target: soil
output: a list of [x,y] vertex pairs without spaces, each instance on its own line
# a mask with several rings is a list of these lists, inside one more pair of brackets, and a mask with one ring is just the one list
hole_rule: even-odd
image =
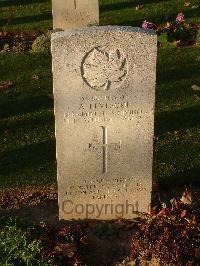
[[[0,217],[16,217],[31,224],[43,222],[51,226],[62,226],[64,222],[59,222],[58,215],[57,192],[56,187],[45,187],[41,188],[31,187],[27,188],[18,188],[0,189]],[[131,236],[134,231],[134,226],[136,222],[128,222],[118,220],[120,221],[102,222],[104,221],[85,221],[84,224],[85,232],[88,237],[88,254],[86,254],[86,259],[87,265],[103,266],[108,265],[116,265],[117,262],[122,261],[129,255],[130,249]],[[104,229],[105,225],[110,224],[106,230]]]
[[14,31],[10,32],[6,31],[0,31],[0,52],[18,52],[29,51],[31,48],[32,44],[37,37],[43,33],[44,33],[44,31],[38,30],[33,30],[31,31]]
[[45,187],[41,188],[36,188],[30,187],[32,188],[18,188],[0,189],[0,214],[5,217],[10,216],[15,216],[31,222],[40,222],[42,221],[50,225],[56,224],[58,221],[58,216],[57,195],[57,191],[55,187],[50,188]]

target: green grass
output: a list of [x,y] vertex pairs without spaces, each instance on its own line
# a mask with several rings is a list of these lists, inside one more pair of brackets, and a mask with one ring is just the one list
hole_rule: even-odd
[[[11,81],[14,86],[8,89],[0,89],[0,187],[8,187],[32,185],[43,185],[56,183],[56,169],[53,102],[51,97],[52,91],[51,56],[44,54],[33,54],[27,53],[0,53],[0,81]],[[199,47],[194,47],[159,49],[158,54],[156,100],[155,135],[153,176],[156,181],[162,184],[187,183],[198,184],[198,173],[200,169],[199,147],[200,139],[200,107],[199,103],[200,93],[193,91],[190,87],[194,84],[200,85],[200,61],[196,60],[199,55]],[[115,24],[140,25],[145,18],[156,22],[162,21],[166,15],[174,16],[179,10],[184,12],[189,21],[199,21],[199,16],[195,17],[196,9],[188,9],[187,13],[182,1],[143,1],[145,8],[136,12],[133,7],[137,1],[101,0],[101,24]],[[51,17],[42,16],[43,11],[49,14],[51,6],[49,1],[35,0],[1,1],[0,5],[5,12],[0,13],[1,26],[3,17],[14,7],[16,18],[22,18],[11,22],[6,29],[44,29],[51,28]],[[198,1],[189,1],[194,4]],[[29,20],[23,19],[29,16]]]
[[[100,3],[101,3],[100,10],[102,12],[100,16],[100,20],[101,24],[116,24],[123,25],[140,26],[142,25],[142,21],[146,20],[151,21],[155,23],[162,23],[168,19],[175,20],[176,16],[178,12],[183,12],[186,17],[188,22],[199,22],[199,9],[191,9],[191,6],[196,5],[198,1],[194,0],[188,2],[192,3],[190,7],[184,7],[184,0],[168,0],[170,1],[164,0],[165,1],[157,0],[145,0],[141,1],[135,0],[101,0]],[[139,4],[143,4],[144,8],[140,10],[135,10],[135,6]]]
[[53,110],[53,101],[49,96],[52,92],[51,59],[49,55],[24,53],[22,54],[1,54],[0,57],[1,80],[10,80],[15,86],[7,90],[2,90],[0,93],[1,119],[0,126],[1,133],[0,137],[1,141],[0,147],[1,153],[1,163],[0,168],[1,178],[1,185],[9,185],[46,184],[55,181],[55,144],[54,133]]
[[51,1],[47,0],[0,0],[0,10],[1,8],[0,17],[0,27],[6,30],[20,30],[41,29],[48,29],[52,28],[52,20],[51,5]]
[[[198,0],[190,0],[190,6],[185,8],[184,4],[185,0],[162,0],[145,0],[141,1],[135,0],[100,0],[100,25],[115,24],[124,25],[141,26],[142,21],[146,19],[156,23],[161,23],[168,18],[175,19],[177,13],[183,11],[188,22],[199,22],[199,9],[194,9],[190,7],[198,5]],[[20,30],[43,29],[52,29],[52,24],[51,1],[47,0],[0,0],[0,28],[8,30]],[[135,10],[135,6],[138,4],[144,4],[144,8],[140,10]]]
[[199,48],[191,47],[185,47],[187,48],[175,49],[160,49],[158,55],[158,63],[156,97],[156,108],[155,131],[156,138],[154,149],[154,176],[155,180],[166,183],[170,182],[175,183],[184,184],[191,183],[195,185],[199,184],[200,156],[199,149],[200,151],[200,97],[200,93],[195,93],[191,87],[194,84],[200,84],[200,63],[197,59],[199,52]]

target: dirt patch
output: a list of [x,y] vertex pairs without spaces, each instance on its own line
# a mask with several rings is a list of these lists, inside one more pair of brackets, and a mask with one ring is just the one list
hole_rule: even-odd
[[120,224],[106,222],[112,227],[116,229],[116,231],[113,235],[109,234],[109,230],[101,234],[98,233],[98,229],[102,222],[98,222],[94,229],[89,225],[87,232],[89,246],[88,247],[88,254],[86,255],[86,259],[87,265],[103,266],[108,265],[116,265],[116,263],[122,261],[130,255],[130,251],[132,235],[134,232],[134,227],[128,228],[121,228]]
[[13,216],[24,219],[29,222],[39,222],[44,221],[44,222],[52,225],[58,222],[57,189],[54,187],[50,188],[45,187],[41,188],[34,188],[17,188],[0,190],[0,214],[5,217],[9,216]]
[[[30,187],[28,188],[23,188],[1,189],[0,192],[0,213],[1,217],[16,217],[22,219],[28,223],[34,223],[38,224],[42,221],[51,226],[63,226],[64,222],[59,222],[58,215],[57,192],[57,187],[50,187],[36,188]],[[107,265],[115,265],[115,263],[122,260],[129,255],[130,249],[131,237],[134,231],[134,222],[116,221],[107,222],[101,221],[78,221],[73,223],[79,223],[83,226],[85,233],[88,237],[88,251],[85,257],[87,265],[94,265],[98,266]],[[69,222],[65,223],[69,225]]]
[[0,52],[18,52],[29,51],[31,48],[32,44],[37,37],[41,35],[45,31],[37,30],[32,30],[34,31],[11,32],[4,31],[0,31]]

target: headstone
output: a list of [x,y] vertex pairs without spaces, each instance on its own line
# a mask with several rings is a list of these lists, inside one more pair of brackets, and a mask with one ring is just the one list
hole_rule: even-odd
[[98,0],[52,0],[53,25],[54,30],[55,29],[64,29],[62,30],[69,29],[85,27],[91,25],[98,24],[99,22],[99,5]]
[[59,211],[60,219],[82,219],[86,218],[97,219],[133,218],[135,212],[148,212],[151,201],[154,113],[154,103],[156,68],[157,40],[155,33],[138,28],[113,26],[94,27],[55,33],[52,37],[52,47],[54,86],[57,156]]

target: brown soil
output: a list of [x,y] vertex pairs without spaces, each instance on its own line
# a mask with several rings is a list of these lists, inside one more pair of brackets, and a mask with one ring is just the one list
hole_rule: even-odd
[[37,37],[43,33],[43,31],[37,30],[31,30],[33,31],[14,32],[0,31],[0,52],[16,52],[29,51],[31,48],[32,44]]
[[[0,192],[0,213],[1,217],[15,217],[20,218],[29,223],[40,223],[42,221],[51,226],[59,226],[64,224],[58,221],[57,188],[55,187],[51,187],[35,188],[31,187],[29,188],[23,188],[1,189]],[[101,227],[106,224],[102,221],[86,221],[84,224],[85,232],[89,240],[88,253],[86,256],[87,265],[96,266],[111,265],[115,265],[115,262],[121,261],[129,255],[131,236],[133,233],[135,223],[120,221],[109,222],[113,227],[117,229],[115,233],[110,233],[109,229],[105,234]]]
[[118,235],[111,237],[100,237],[95,234],[96,233],[91,232],[91,228],[89,234],[88,232],[89,240],[89,250],[88,254],[86,258],[87,265],[95,266],[116,265],[117,262],[122,261],[127,257],[128,257],[130,252],[131,239],[132,231],[130,230],[126,231],[128,230],[121,231],[120,235]]
[[16,188],[0,190],[0,215],[5,217],[10,216],[14,216],[26,220],[30,222],[39,222],[43,221],[48,224],[52,225],[58,223],[58,215],[57,196],[57,192],[55,187],[49,188],[34,188]]

